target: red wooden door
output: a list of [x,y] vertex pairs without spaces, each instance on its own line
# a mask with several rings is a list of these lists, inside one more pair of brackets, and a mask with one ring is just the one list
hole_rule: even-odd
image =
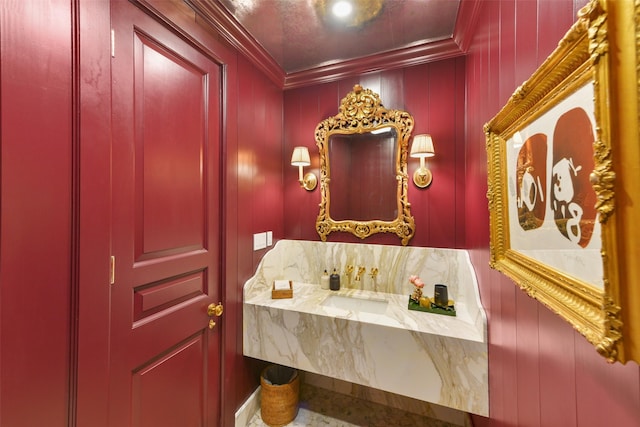
[[221,331],[219,325],[209,327],[210,320],[219,324],[223,318],[207,315],[207,307],[220,301],[220,113],[221,68],[193,46],[128,2],[112,1],[112,18],[115,42],[112,56],[113,135],[112,166],[112,217],[113,223],[112,252],[115,257],[115,281],[111,288],[111,324],[109,406],[109,426],[214,426],[219,422],[220,402],[220,359]]

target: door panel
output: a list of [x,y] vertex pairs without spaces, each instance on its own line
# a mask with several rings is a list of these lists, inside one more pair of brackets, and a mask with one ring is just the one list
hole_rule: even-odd
[[206,177],[202,172],[200,165],[206,148],[204,136],[206,121],[203,121],[206,96],[207,72],[177,56],[143,34],[135,33],[134,38],[136,80],[134,90],[137,113],[134,118],[135,132],[136,168],[135,193],[142,195],[136,199],[136,253],[137,261],[164,255],[168,251],[184,252],[203,248],[205,243],[203,222],[206,215]]
[[[201,417],[203,410],[201,396],[202,391],[193,385],[198,384],[205,375],[202,357],[206,339],[203,334],[199,334],[174,348],[168,353],[135,371],[133,375],[133,413],[134,425],[150,426],[163,425],[171,426],[194,425],[202,425]],[[158,405],[158,401],[171,401],[173,405]]]
[[220,67],[194,47],[128,2],[112,1],[116,53],[112,61],[113,89],[113,157],[112,161],[113,201],[113,253],[116,259],[115,281],[111,289],[111,351],[109,403],[110,426],[213,426],[218,424],[220,407],[220,328],[208,328],[207,305],[220,301],[220,220],[219,216],[220,140]]

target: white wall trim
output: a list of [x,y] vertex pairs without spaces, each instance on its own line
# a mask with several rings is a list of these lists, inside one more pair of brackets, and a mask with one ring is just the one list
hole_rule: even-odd
[[246,427],[255,414],[258,410],[260,406],[260,396],[261,388],[259,385],[256,390],[252,393],[237,411],[235,415],[235,427]]

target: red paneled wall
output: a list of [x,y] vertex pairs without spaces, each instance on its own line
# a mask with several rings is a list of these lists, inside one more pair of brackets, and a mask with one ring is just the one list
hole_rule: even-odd
[[475,426],[502,426],[563,427],[640,426],[640,371],[636,363],[609,365],[598,355],[593,347],[567,323],[521,291],[510,279],[488,268],[489,235],[486,193],[487,160],[482,126],[495,115],[517,87],[526,80],[553,50],[574,21],[578,9],[585,4],[585,0],[540,0],[534,1],[503,0],[484,2],[478,26],[467,59],[466,190],[466,234],[481,289],[481,297],[489,318],[490,419],[475,417]]
[[[341,99],[358,83],[380,95],[385,108],[405,110],[414,116],[415,124],[413,134],[430,133],[434,141],[436,156],[426,161],[434,176],[432,185],[427,189],[419,189],[409,180],[408,196],[413,214],[416,220],[416,234],[408,245],[440,247],[463,247],[465,243],[464,213],[465,209],[464,112],[464,82],[465,58],[458,58],[402,69],[367,74],[330,83],[286,91],[284,95],[284,237],[290,239],[319,240],[315,225],[320,199],[319,189],[309,192],[301,189],[297,181],[297,169],[288,165],[294,145],[308,146],[312,159],[310,170],[319,176],[319,159],[314,137],[314,129],[320,121],[337,114]],[[399,237],[389,234],[367,238],[366,243],[400,245]],[[363,242],[358,237],[343,233],[333,233],[328,236],[328,241]],[[409,159],[409,177],[419,165],[418,159]]]
[[[237,123],[229,122],[237,134],[237,150],[228,154],[237,161],[237,206],[226,208],[236,224],[235,236],[230,236],[237,248],[226,253],[237,265],[237,277],[229,277],[230,282],[227,286],[228,297],[238,304],[235,320],[235,346],[227,349],[227,359],[235,361],[227,367],[234,369],[233,383],[228,389],[233,395],[225,394],[225,402],[228,408],[236,408],[240,406],[259,384],[259,373],[262,365],[242,355],[242,286],[254,273],[259,262],[268,249],[253,251],[253,234],[272,230],[274,242],[283,237],[283,197],[282,124],[283,120],[282,91],[242,56],[238,54],[237,81]],[[233,413],[226,412],[225,425],[231,425]],[[233,186],[227,186],[228,197],[235,193]]]
[[[283,207],[282,194],[282,175],[283,171],[282,152],[282,128],[283,124],[282,101],[283,97],[281,89],[277,87],[248,61],[243,56],[238,55],[238,167],[239,195],[238,220],[247,227],[240,227],[248,234],[242,238],[250,239],[250,244],[246,249],[252,252],[252,234],[267,231],[273,231],[274,239],[282,238],[283,233],[282,224]],[[247,258],[251,263],[251,275],[254,271],[265,251],[255,251],[252,258]]]
[[[0,171],[0,363],[0,426],[68,425],[68,415],[72,321],[71,316],[72,260],[72,147],[78,141],[73,136],[72,101],[72,39],[71,2],[58,0],[38,3],[37,7],[29,2],[2,2],[0,16],[0,128],[1,132]],[[60,15],[68,19],[50,19]]]

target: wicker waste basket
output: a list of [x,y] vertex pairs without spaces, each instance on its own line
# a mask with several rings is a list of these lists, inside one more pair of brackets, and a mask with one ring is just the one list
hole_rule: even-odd
[[297,370],[292,368],[278,365],[270,365],[263,370],[260,378],[261,388],[261,416],[264,423],[272,427],[280,427],[289,423],[294,420],[298,413],[299,391],[299,376]]

